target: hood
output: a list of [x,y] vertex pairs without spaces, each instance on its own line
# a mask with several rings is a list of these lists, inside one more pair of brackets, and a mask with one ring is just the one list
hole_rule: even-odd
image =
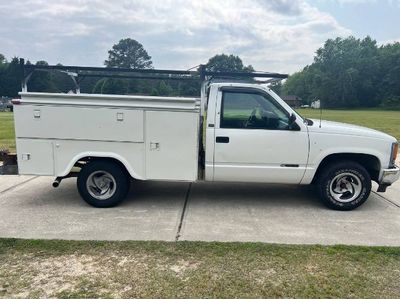
[[345,135],[351,135],[360,136],[379,139],[383,139],[389,141],[396,142],[397,140],[393,137],[385,133],[372,129],[356,125],[349,124],[337,122],[322,120],[320,129],[320,120],[312,119],[313,125],[308,127],[309,132],[322,133],[336,134]]

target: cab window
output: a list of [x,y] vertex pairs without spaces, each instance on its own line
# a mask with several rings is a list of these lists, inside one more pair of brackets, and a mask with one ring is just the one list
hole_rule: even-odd
[[222,98],[222,105],[220,123],[220,128],[245,129],[257,129],[280,130],[289,130],[289,116],[285,110],[277,104],[275,100],[270,95],[266,94],[245,92],[229,91],[224,91]]

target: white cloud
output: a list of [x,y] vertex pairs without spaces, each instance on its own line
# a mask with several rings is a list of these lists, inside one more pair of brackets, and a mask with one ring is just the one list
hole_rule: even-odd
[[0,8],[3,25],[0,29],[0,53],[27,57],[33,60],[47,60],[51,63],[94,65],[102,64],[109,48],[121,38],[131,37],[141,42],[152,57],[156,67],[169,68],[187,68],[205,62],[212,56],[218,53],[231,53],[241,56],[246,64],[251,64],[258,70],[294,72],[311,62],[314,52],[326,39],[351,34],[349,30],[341,26],[331,15],[322,12],[303,0],[273,0],[269,1],[259,0],[165,0],[161,1],[131,0],[110,1],[104,0],[60,0],[56,1],[42,0],[14,1],[0,0]]
[[[333,2],[341,4],[360,4],[371,3],[375,3],[378,1],[376,0],[317,0],[320,2]],[[390,1],[392,0],[387,0]]]
[[375,3],[379,3],[393,5],[400,5],[400,0],[317,0],[320,2],[334,2],[342,5],[351,4],[362,4]]

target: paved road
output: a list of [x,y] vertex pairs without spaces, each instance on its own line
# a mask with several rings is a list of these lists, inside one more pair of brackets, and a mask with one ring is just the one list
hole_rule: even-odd
[[251,241],[296,244],[346,244],[369,245],[400,245],[400,183],[390,188],[384,197],[373,192],[369,199],[362,207],[350,212],[340,212],[327,209],[321,204],[311,188],[307,186],[268,186],[260,184],[194,183],[134,182],[129,197],[120,207],[108,209],[98,209],[88,206],[78,195],[75,179],[65,179],[57,190],[51,187],[52,178],[44,177],[0,176],[0,237],[68,239],[133,240],[158,240]]

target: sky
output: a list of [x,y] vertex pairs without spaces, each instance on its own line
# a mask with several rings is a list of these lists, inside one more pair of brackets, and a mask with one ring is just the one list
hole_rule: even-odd
[[155,68],[174,69],[187,69],[208,61],[210,57],[221,53],[239,55],[246,65],[251,64],[256,70],[291,73],[298,71],[308,64],[312,63],[315,52],[327,39],[352,35],[361,38],[369,35],[380,44],[391,42],[400,41],[400,0],[213,0],[32,0],[0,0],[0,52],[9,60],[15,56],[22,57],[31,61],[45,60],[52,64],[61,63],[65,65],[102,66],[107,58],[109,49],[122,38],[132,38],[142,43],[151,57]]

